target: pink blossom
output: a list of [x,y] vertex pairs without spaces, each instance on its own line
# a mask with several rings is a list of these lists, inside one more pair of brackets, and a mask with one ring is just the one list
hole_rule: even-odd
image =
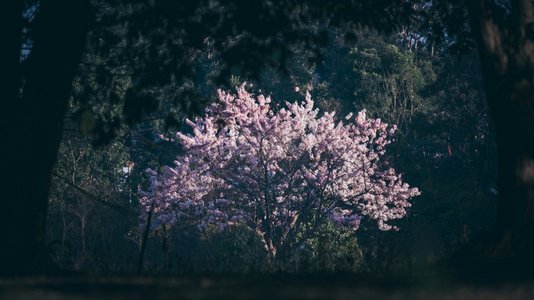
[[388,221],[403,218],[412,198],[420,194],[419,190],[402,181],[401,176],[381,160],[395,130],[395,126],[389,126],[378,119],[367,118],[365,110],[360,111],[355,118],[350,113],[343,122],[336,120],[334,113],[326,113],[320,116],[308,92],[303,103],[287,103],[285,108],[275,111],[270,108],[271,99],[262,95],[256,96],[246,91],[243,85],[238,87],[236,95],[218,90],[218,101],[208,107],[204,116],[186,123],[193,128],[193,134],[176,133],[185,153],[177,158],[174,166],[166,167],[159,173],[152,170],[146,171],[151,183],[149,192],[142,192],[141,203],[147,212],[153,206],[157,224],[173,223],[180,219],[200,220],[202,229],[211,224],[223,228],[238,221],[253,229],[262,239],[267,250],[273,255],[287,240],[295,237],[300,224],[328,218],[340,225],[358,230],[362,216],[374,219],[381,230],[398,229]]

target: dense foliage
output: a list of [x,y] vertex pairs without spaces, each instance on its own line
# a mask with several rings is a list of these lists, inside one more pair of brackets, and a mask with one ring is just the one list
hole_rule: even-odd
[[[362,39],[353,44],[344,42],[336,32],[332,30],[323,63],[309,65],[303,62],[304,56],[297,56],[289,62],[290,73],[281,73],[266,67],[259,79],[250,78],[247,89],[255,93],[272,95],[271,108],[276,112],[283,103],[278,100],[301,101],[309,89],[316,106],[325,111],[335,111],[342,116],[351,111],[367,109],[367,115],[382,118],[389,123],[399,123],[394,141],[385,155],[393,167],[403,170],[406,178],[425,192],[414,201],[408,217],[396,222],[402,230],[394,234],[376,231],[363,218],[357,233],[344,233],[348,238],[325,255],[321,251],[343,232],[342,227],[332,225],[322,237],[310,237],[300,252],[290,254],[283,268],[287,270],[360,270],[387,271],[435,260],[468,241],[473,235],[490,226],[495,196],[495,164],[489,160],[494,154],[494,148],[475,56],[470,54],[459,61],[445,55],[431,56],[423,50],[414,51],[407,49],[397,35],[384,36],[368,31],[361,31]],[[174,129],[165,126],[167,104],[162,106],[163,112],[156,112],[134,127],[117,131],[118,141],[91,151],[94,138],[83,136],[91,131],[94,115],[108,110],[102,104],[100,96],[93,95],[94,102],[89,102],[90,113],[77,103],[87,94],[76,84],[51,193],[49,238],[51,255],[56,263],[67,268],[105,272],[110,270],[135,271],[142,243],[146,243],[144,269],[156,272],[224,271],[222,266],[215,267],[209,258],[217,252],[225,257],[218,242],[208,242],[219,235],[209,231],[199,236],[196,228],[185,230],[181,225],[153,231],[144,239],[146,215],[139,226],[137,186],[145,183],[144,172],[146,168],[158,169],[172,163],[182,146],[164,137],[173,136]],[[122,73],[111,86],[93,81],[94,88],[104,94],[116,94],[115,110],[120,111],[125,99],[124,87],[133,83]],[[214,86],[200,77],[195,85],[213,99],[217,98]],[[227,263],[229,270],[266,270],[265,267],[246,268],[246,259],[238,263]],[[214,67],[217,59],[205,57],[197,63],[200,69]],[[96,76],[93,69],[82,68],[80,78]],[[234,85],[247,78],[236,75],[229,79]],[[248,255],[261,261],[262,246],[259,253]],[[350,259],[335,260],[331,257],[343,257],[350,253]],[[222,235],[229,239],[237,232],[231,231]],[[125,172],[128,162],[132,163],[129,175]],[[76,117],[86,112],[81,122]],[[184,125],[181,132],[191,132]],[[364,266],[359,248],[365,258]],[[247,250],[239,246],[243,255]],[[293,242],[286,245],[297,248]],[[392,51],[383,51],[385,46]]]
[[[258,26],[255,18],[240,19],[241,4],[227,7],[218,2],[211,6],[164,1],[141,3],[92,1],[96,15],[74,82],[50,195],[47,255],[62,268],[98,272],[134,272],[140,269],[153,272],[233,272],[270,270],[264,264],[264,248],[254,229],[231,226],[222,231],[210,226],[200,234],[194,224],[163,225],[156,211],[152,222],[160,225],[157,230],[147,232],[148,213],[139,220],[140,201],[136,192],[139,185],[148,191],[149,180],[144,173],[145,168],[160,170],[185,152],[178,143],[166,138],[176,131],[191,132],[182,120],[186,116],[192,118],[218,98],[216,88],[230,89],[244,81],[250,82],[246,89],[252,93],[270,95],[272,112],[278,112],[283,101],[301,101],[309,91],[316,107],[323,111],[335,111],[339,117],[366,108],[367,119],[380,118],[386,123],[398,125],[394,141],[381,159],[403,172],[403,178],[425,192],[413,201],[406,218],[394,221],[400,232],[377,231],[373,220],[362,219],[356,232],[328,220],[309,236],[305,236],[313,223],[305,222],[287,247],[298,251],[276,251],[284,263],[277,266],[287,271],[366,270],[386,272],[433,261],[450,253],[492,225],[496,199],[495,150],[476,54],[469,52],[460,58],[450,56],[458,40],[453,39],[455,31],[440,44],[423,26],[444,30],[437,15],[432,20],[433,24],[416,21],[383,33],[366,28],[339,26],[346,18],[319,21],[306,18],[315,10],[295,12],[297,34],[282,20],[273,27]],[[291,6],[283,4],[266,11],[257,10],[265,20]],[[214,32],[200,21],[213,17],[221,22]],[[361,5],[361,21],[365,24],[372,15]],[[178,13],[192,16],[188,19],[174,18]],[[197,38],[215,35],[216,40]],[[224,25],[236,21],[235,29]],[[190,25],[187,35],[180,29]],[[347,9],[345,17],[355,18]],[[433,15],[437,6],[427,11]],[[278,31],[284,33],[269,38]]]

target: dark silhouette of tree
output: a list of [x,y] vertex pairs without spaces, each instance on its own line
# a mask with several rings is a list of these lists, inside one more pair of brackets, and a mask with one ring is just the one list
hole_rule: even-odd
[[487,248],[483,253],[485,257],[501,260],[512,257],[516,263],[509,266],[513,267],[523,266],[522,271],[527,271],[532,266],[534,249],[534,236],[531,232],[534,228],[534,2],[529,0],[514,0],[507,6],[500,6],[491,0],[468,1],[474,39],[477,45],[489,108],[495,125],[498,157],[498,200],[496,229]]
[[10,50],[8,68],[2,68],[5,78],[11,78],[2,88],[2,146],[1,164],[6,175],[1,182],[3,192],[1,198],[2,207],[1,228],[3,242],[0,252],[0,274],[5,275],[25,275],[40,271],[44,264],[44,234],[48,197],[52,168],[56,160],[57,153],[62,134],[62,125],[66,106],[70,93],[72,80],[84,45],[89,10],[86,1],[39,1],[39,12],[34,21],[35,25],[32,33],[34,45],[28,58],[21,64],[22,22],[22,14],[24,7],[20,1],[15,1],[20,4],[9,13],[13,19],[11,39],[5,43]]

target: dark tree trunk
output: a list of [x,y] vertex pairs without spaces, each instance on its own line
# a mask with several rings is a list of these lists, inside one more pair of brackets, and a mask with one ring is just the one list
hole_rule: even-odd
[[[2,93],[3,106],[10,109],[4,112],[9,115],[8,122],[4,124],[2,140],[9,150],[0,157],[4,172],[10,178],[2,183],[1,203],[2,207],[2,245],[0,255],[0,275],[28,275],[42,272],[46,261],[46,252],[44,243],[47,206],[52,169],[55,163],[62,134],[62,128],[64,116],[71,90],[72,81],[79,62],[85,39],[89,10],[87,1],[56,0],[42,0],[40,6],[33,34],[34,44],[25,72],[22,76],[24,82],[22,89],[16,88],[16,93]],[[16,56],[17,66],[15,70],[19,69],[19,56]],[[13,14],[21,16],[21,8]],[[16,45],[20,51],[20,41]]]
[[488,246],[483,253],[485,257],[504,261],[533,262],[534,254],[534,35],[534,1],[526,0],[512,1],[512,10],[509,16],[491,1],[483,0],[469,1],[472,26],[478,47],[488,104],[495,124],[498,152],[498,197],[496,229]]
[[0,79],[0,97],[1,101],[0,118],[0,131],[1,147],[0,166],[5,172],[5,176],[0,181],[1,190],[0,199],[2,206],[0,220],[0,229],[2,245],[0,248],[0,274],[7,274],[12,272],[13,266],[8,266],[9,262],[16,250],[16,246],[12,242],[14,234],[10,232],[13,227],[12,208],[15,207],[8,202],[12,200],[17,191],[14,188],[17,182],[17,176],[12,172],[18,168],[15,159],[18,147],[14,141],[18,135],[16,124],[20,123],[21,117],[19,95],[21,73],[20,64],[22,33],[22,1],[17,1],[13,3],[6,2],[0,7],[2,24],[1,25],[4,53],[0,58],[2,62],[0,71],[2,75]]

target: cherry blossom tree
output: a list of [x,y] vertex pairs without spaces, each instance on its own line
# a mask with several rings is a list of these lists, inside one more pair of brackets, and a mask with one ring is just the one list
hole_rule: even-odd
[[342,121],[336,120],[334,113],[320,114],[308,93],[303,103],[286,103],[286,107],[275,111],[270,107],[271,98],[249,93],[242,84],[235,94],[219,91],[219,99],[206,109],[205,115],[187,123],[192,129],[192,134],[176,133],[185,154],[177,157],[174,166],[165,166],[161,172],[148,170],[151,186],[149,191],[142,192],[141,202],[146,212],[152,211],[154,226],[182,221],[197,222],[200,229],[215,225],[222,229],[230,225],[243,224],[256,232],[261,239],[269,257],[274,258],[291,244],[311,237],[319,225],[329,220],[357,231],[363,216],[375,220],[381,230],[398,230],[388,221],[405,217],[411,198],[420,194],[419,190],[408,185],[396,171],[381,160],[396,128],[376,119],[366,118],[365,109],[353,117],[351,113]]

